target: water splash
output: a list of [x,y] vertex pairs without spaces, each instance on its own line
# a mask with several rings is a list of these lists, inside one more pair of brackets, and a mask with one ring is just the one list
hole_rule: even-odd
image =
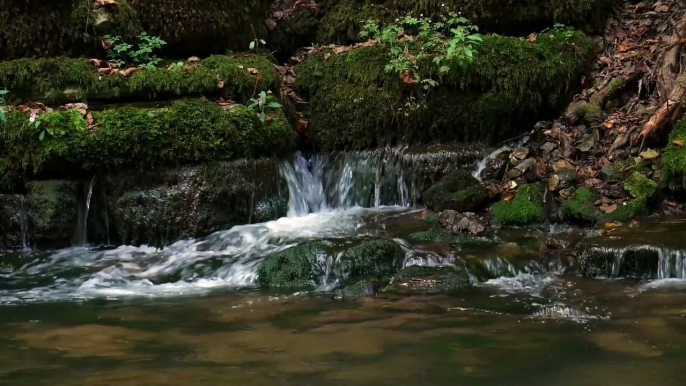
[[28,204],[26,196],[24,194],[16,196],[20,203],[20,212],[19,216],[20,226],[20,234],[22,245],[22,250],[26,251],[30,250],[30,245],[29,222]]
[[472,176],[476,178],[480,178],[488,166],[488,162],[494,159],[504,152],[508,152],[520,147],[526,142],[527,142],[529,138],[528,136],[525,136],[509,144],[496,149],[489,153],[487,153],[478,161],[475,169],[472,173]]
[[91,202],[94,187],[97,180],[97,175],[94,175],[85,187],[84,194],[84,199],[82,203],[79,207],[79,217],[74,241],[74,245],[79,246],[85,246],[88,242],[88,238],[87,234],[88,230],[87,223]]

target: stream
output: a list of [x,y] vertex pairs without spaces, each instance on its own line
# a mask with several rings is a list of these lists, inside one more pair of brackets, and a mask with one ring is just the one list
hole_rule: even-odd
[[[288,216],[271,222],[239,226],[198,239],[182,240],[161,249],[145,246],[82,246],[53,251],[0,252],[0,385],[378,385],[649,385],[684,385],[686,377],[681,366],[686,358],[686,252],[686,222],[646,221],[638,228],[622,228],[613,233],[585,232],[564,227],[500,231],[494,244],[470,246],[409,242],[410,233],[429,230],[423,209],[414,207],[417,187],[401,170],[369,166],[369,160],[332,164],[322,157],[308,160],[299,155],[280,167],[290,192]],[[257,285],[259,266],[267,256],[309,240],[352,240],[372,237],[396,240],[406,254],[402,265],[465,265],[473,286],[451,293],[402,295],[384,294],[357,300],[340,300],[331,295],[337,283],[324,276],[314,291],[265,290]],[[565,258],[540,259],[549,238],[566,241],[586,239],[609,256],[611,276],[591,279],[565,272]],[[653,277],[623,278],[621,266],[642,248],[655,255]]]

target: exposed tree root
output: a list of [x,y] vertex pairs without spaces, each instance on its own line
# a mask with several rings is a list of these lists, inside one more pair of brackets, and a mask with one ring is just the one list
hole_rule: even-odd
[[681,75],[675,80],[675,85],[668,97],[665,103],[662,104],[644,125],[639,135],[643,143],[651,134],[655,133],[664,127],[674,119],[678,119],[680,117],[683,107],[686,95],[686,75]]

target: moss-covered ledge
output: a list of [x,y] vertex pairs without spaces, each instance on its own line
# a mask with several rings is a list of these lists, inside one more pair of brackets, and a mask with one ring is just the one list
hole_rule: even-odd
[[[256,91],[279,90],[280,80],[273,63],[267,58],[255,55],[243,56],[211,56],[197,63],[185,63],[184,67],[143,69],[127,77],[119,73],[111,74],[103,74],[87,59],[54,58],[50,59],[20,59],[12,61],[0,62],[0,86],[10,90],[9,100],[40,100],[52,103],[87,101],[151,100],[198,95],[218,96],[244,102]],[[260,73],[255,73],[250,69],[255,69]]]
[[[263,125],[257,118],[255,112],[241,105],[234,105],[224,108],[205,100],[186,100],[177,102],[166,108],[141,108],[127,107],[99,112],[92,112],[93,124],[88,125],[86,117],[76,110],[62,111],[43,114],[38,118],[44,122],[39,129],[29,124],[29,114],[16,112],[10,114],[2,136],[3,145],[0,149],[0,190],[11,190],[13,185],[22,177],[27,178],[49,174],[65,176],[76,175],[83,172],[108,171],[223,160],[283,156],[291,152],[295,145],[295,134],[281,112],[270,112],[274,119]],[[45,128],[50,130],[41,141],[41,133]]]
[[362,20],[373,19],[383,21],[390,21],[409,13],[415,16],[424,15],[432,18],[448,10],[461,13],[485,31],[511,35],[524,35],[560,23],[591,31],[602,28],[614,2],[610,0],[523,0],[517,1],[503,0],[328,0],[323,0],[321,7],[325,14],[320,23],[317,37],[319,42],[326,44],[330,43],[345,44],[359,40],[359,33]]
[[586,35],[578,31],[562,30],[541,34],[534,43],[524,39],[493,35],[485,37],[472,64],[466,67],[454,62],[447,76],[440,79],[440,85],[430,92],[425,104],[412,109],[423,97],[416,89],[404,86],[398,76],[383,71],[388,59],[382,48],[376,46],[359,48],[339,55],[329,52],[312,57],[296,67],[296,91],[309,101],[309,130],[316,145],[326,151],[367,148],[397,142],[412,143],[450,141],[474,141],[507,137],[529,128],[539,118],[557,115],[564,107],[569,86],[577,83],[587,69],[594,52],[594,45]]

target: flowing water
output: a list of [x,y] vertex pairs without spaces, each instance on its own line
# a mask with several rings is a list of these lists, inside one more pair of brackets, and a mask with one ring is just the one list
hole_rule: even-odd
[[[0,385],[415,385],[683,385],[686,378],[681,366],[686,357],[686,289],[681,280],[686,224],[646,224],[645,228],[589,237],[595,247],[607,247],[608,258],[627,263],[631,245],[617,244],[621,240],[657,247],[653,276],[637,278],[616,277],[586,280],[566,273],[562,257],[546,261],[541,258],[548,236],[566,240],[584,236],[567,229],[500,232],[498,243],[478,247],[408,242],[408,234],[430,228],[421,209],[413,209],[420,180],[405,170],[360,154],[332,159],[298,157],[280,168],[290,190],[289,216],[272,222],[239,226],[198,239],[179,241],[165,248],[122,246],[112,249],[81,247],[59,250],[0,254]],[[334,300],[325,276],[318,291],[304,292],[266,290],[256,287],[257,269],[266,256],[310,239],[347,240],[372,236],[398,240],[406,253],[404,265],[466,264],[474,287],[448,294],[424,295],[384,295],[358,300]]]

